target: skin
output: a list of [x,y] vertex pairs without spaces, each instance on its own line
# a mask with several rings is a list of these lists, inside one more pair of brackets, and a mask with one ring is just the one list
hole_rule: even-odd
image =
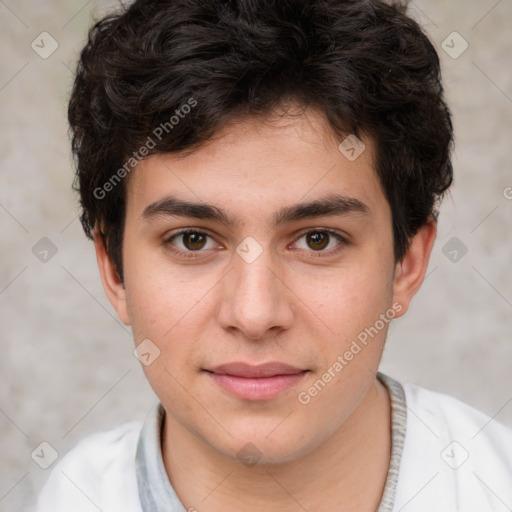
[[[375,511],[380,501],[390,459],[390,396],[376,376],[387,333],[387,324],[306,406],[299,402],[297,394],[311,387],[350,347],[353,340],[395,304],[401,308],[396,317],[405,313],[425,274],[436,231],[434,220],[420,228],[401,263],[394,260],[391,211],[374,170],[373,142],[365,138],[366,150],[352,163],[337,148],[341,141],[333,136],[320,112],[309,110],[302,115],[253,118],[223,127],[216,137],[188,155],[154,155],[141,162],[128,178],[126,221],[123,246],[124,284],[119,279],[99,234],[95,238],[98,263],[106,293],[124,323],[132,326],[136,345],[149,338],[162,353],[144,372],[166,411],[162,445],[163,459],[170,481],[187,510],[210,511],[243,510],[316,511],[339,510]],[[274,399],[253,402],[232,396],[213,382],[205,369],[234,360],[257,364],[276,360],[308,371],[298,383]],[[271,218],[281,208],[322,198],[335,193],[361,201],[369,210],[292,221],[273,227]],[[171,195],[179,199],[216,205],[238,221],[233,226],[216,220],[166,215],[143,215],[148,206]],[[250,264],[235,251],[247,237],[254,237],[263,252]],[[185,235],[170,239],[181,228],[195,228],[210,235],[195,246]],[[345,238],[345,243],[332,235],[320,249],[311,240],[311,234],[330,228]],[[243,464],[236,454],[250,443],[261,457],[254,465]]]

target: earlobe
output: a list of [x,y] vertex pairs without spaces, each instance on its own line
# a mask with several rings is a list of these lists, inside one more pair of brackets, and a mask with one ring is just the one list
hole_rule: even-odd
[[130,320],[128,312],[126,297],[126,291],[123,283],[120,278],[116,268],[107,251],[104,236],[97,230],[94,231],[94,242],[98,267],[105,292],[110,302],[117,312],[119,317],[124,324],[130,325]]
[[422,226],[411,240],[409,247],[403,259],[396,265],[393,292],[393,301],[402,304],[402,309],[397,316],[401,316],[406,312],[413,297],[419,289],[424,279],[428,265],[431,252],[436,236],[436,223],[433,218],[429,222]]

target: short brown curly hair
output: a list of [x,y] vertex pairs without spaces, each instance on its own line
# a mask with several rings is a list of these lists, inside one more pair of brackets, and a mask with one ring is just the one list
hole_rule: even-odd
[[[77,167],[75,186],[81,196],[81,222],[89,238],[95,228],[100,228],[110,256],[122,278],[122,245],[125,211],[125,176],[136,163],[135,154],[139,148],[150,148],[142,154],[189,150],[212,137],[218,129],[234,117],[268,114],[285,99],[321,109],[332,129],[340,135],[365,133],[374,140],[376,149],[376,171],[392,211],[395,260],[402,260],[411,238],[428,219],[436,216],[436,204],[453,180],[451,157],[453,131],[450,112],[445,102],[438,54],[423,30],[406,13],[404,4],[365,0],[137,0],[128,7],[95,23],[80,56],[68,112]],[[160,126],[159,138],[153,135]]]

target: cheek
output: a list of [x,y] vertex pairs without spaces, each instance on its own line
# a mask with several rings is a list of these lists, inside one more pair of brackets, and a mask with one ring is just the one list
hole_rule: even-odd
[[142,368],[149,383],[161,400],[171,402],[185,414],[190,408],[190,401],[183,389],[182,385],[187,382],[195,368],[200,366],[199,362],[195,362],[199,353],[196,343],[202,330],[201,317],[201,301],[197,299],[198,291],[191,292],[190,287],[176,276],[158,272],[158,268],[148,268],[141,272],[138,266],[136,277],[127,280],[127,300],[135,345],[142,347],[149,346],[152,359],[147,365],[141,358]]
[[149,340],[156,345],[159,356],[152,365],[142,367],[152,386],[159,386],[162,381],[165,389],[169,384],[173,388],[173,376],[183,383],[187,378],[186,374],[201,366],[202,347],[201,342],[205,332],[211,331],[211,305],[209,292],[218,280],[214,275],[187,272],[167,264],[160,258],[155,258],[149,253],[145,258],[142,254],[138,257],[134,256],[126,267],[126,294],[134,341],[137,346],[145,340]]
[[193,287],[183,279],[183,275],[179,270],[165,263],[159,251],[127,239],[124,246],[125,253],[131,256],[125,260],[125,282],[128,310],[130,317],[135,341],[146,338],[165,339],[166,335],[170,333],[179,319],[185,317],[198,301],[197,293],[193,292]]
[[[310,378],[299,391],[298,402],[314,424],[311,430],[330,434],[344,422],[360,402],[372,383],[379,366],[386,337],[390,322],[397,316],[397,310],[392,307],[392,275],[386,265],[373,267],[373,271],[368,271],[369,265],[351,267],[353,271],[337,278],[322,289],[322,293],[316,296],[320,318],[329,328],[327,336],[316,338],[320,346],[318,352],[322,357]],[[333,410],[332,403],[340,404]]]
[[132,328],[135,341],[146,338],[157,340],[163,350],[172,339],[178,337],[181,341],[192,339],[200,321],[199,316],[202,308],[200,298],[197,298],[197,294],[188,292],[176,282],[166,287],[159,279],[157,284],[146,281],[137,286],[127,287],[127,300],[130,317],[132,321]]
[[[330,334],[331,339],[333,335],[342,343],[357,336],[362,330],[374,324],[381,314],[383,314],[389,309],[393,294],[392,270],[389,265],[379,262],[371,267],[365,257],[365,262],[337,269],[321,280],[325,283],[321,286],[310,282],[309,291],[310,310],[324,323]],[[307,281],[302,281],[304,291],[308,288]]]

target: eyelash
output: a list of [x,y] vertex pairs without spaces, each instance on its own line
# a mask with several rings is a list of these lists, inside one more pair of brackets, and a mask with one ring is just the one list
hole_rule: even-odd
[[[175,249],[172,243],[174,239],[182,235],[189,234],[199,234],[213,239],[213,237],[208,233],[199,229],[188,228],[180,230],[173,234],[165,240],[164,244],[170,247],[170,250],[181,257],[188,258],[195,258],[200,257],[200,253],[205,252],[205,250],[190,251],[190,250],[185,251],[181,249]],[[311,229],[299,235],[295,242],[307,235],[311,233],[325,233],[338,239],[339,243],[336,248],[325,251],[324,250],[318,251],[306,251],[311,252],[316,255],[313,257],[325,257],[321,254],[326,254],[329,256],[333,256],[342,250],[348,243],[345,237],[344,237],[334,230],[327,228],[317,228],[315,229]]]

